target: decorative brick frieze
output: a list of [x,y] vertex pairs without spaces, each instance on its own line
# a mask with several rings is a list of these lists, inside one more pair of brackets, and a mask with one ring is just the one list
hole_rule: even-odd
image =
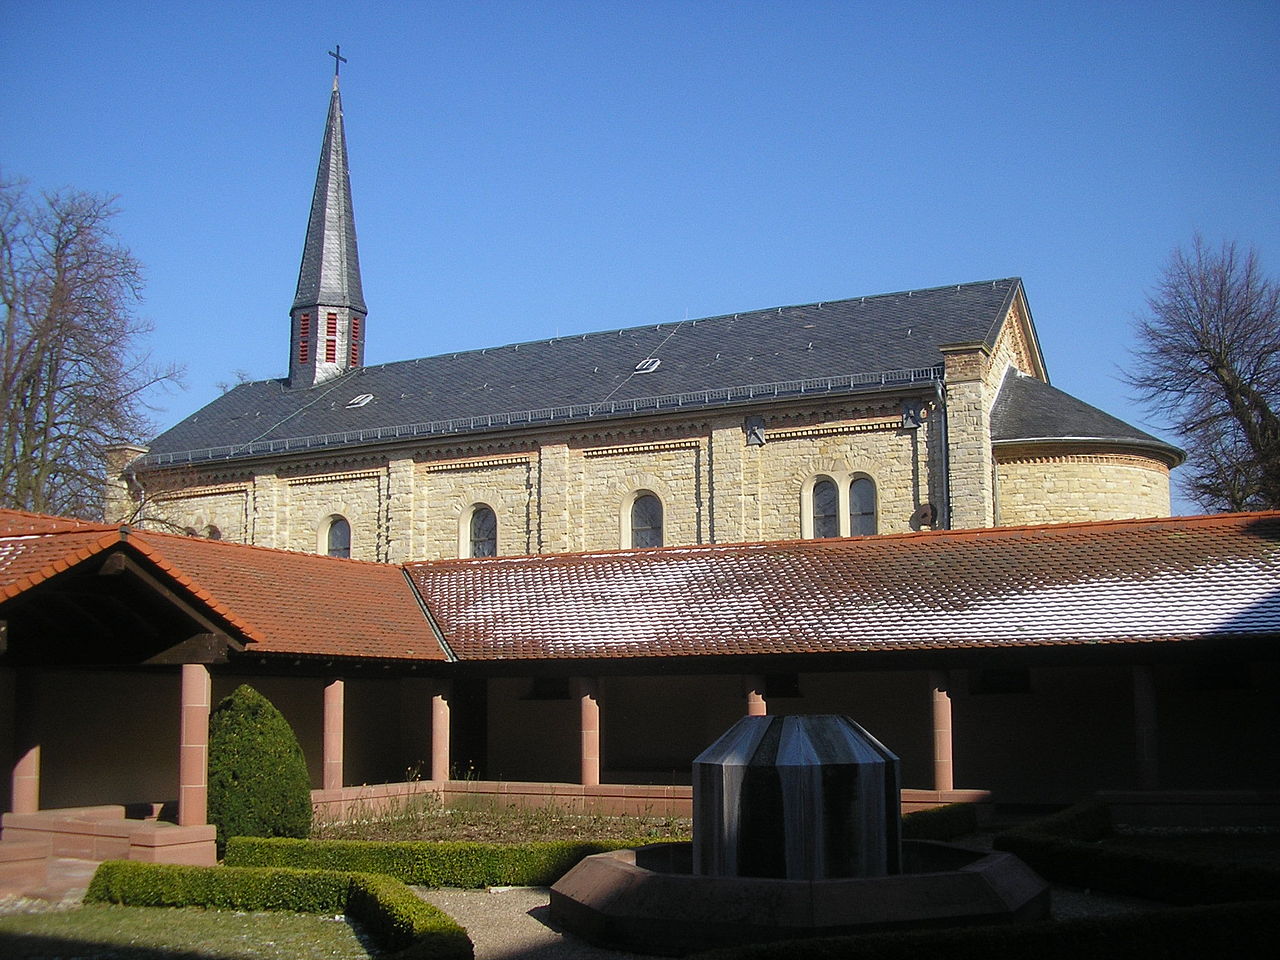
[[380,470],[368,470],[333,474],[313,475],[302,477],[293,477],[285,480],[286,484],[291,487],[295,486],[341,482],[381,478],[386,471]]
[[518,465],[527,465],[532,459],[532,455],[526,454],[521,456],[511,457],[492,457],[494,458],[422,462],[420,469],[427,473],[453,471],[470,470]]
[[766,432],[766,442],[770,443],[785,440],[807,439],[819,437],[872,432],[902,429],[902,418],[858,423],[771,430]]
[[230,494],[247,494],[249,488],[247,483],[235,483],[188,487],[183,489],[165,490],[158,492],[154,495],[154,500],[162,502],[178,501],[195,498],[215,497]]
[[705,441],[687,439],[671,441],[582,449],[582,456],[586,458],[595,458],[639,453],[644,454],[683,449],[696,449],[702,446]]

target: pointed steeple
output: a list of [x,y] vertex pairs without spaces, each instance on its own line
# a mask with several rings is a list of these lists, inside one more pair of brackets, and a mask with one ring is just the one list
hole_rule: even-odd
[[308,387],[361,365],[364,357],[364,321],[367,311],[362,290],[337,66],[346,58],[335,55],[335,73],[294,303],[291,312],[290,386]]

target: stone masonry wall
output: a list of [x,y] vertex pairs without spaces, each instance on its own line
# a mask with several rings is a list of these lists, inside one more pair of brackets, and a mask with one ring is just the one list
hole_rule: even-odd
[[216,528],[220,538],[236,542],[247,542],[249,535],[249,487],[243,483],[192,488],[160,496],[150,514],[163,516],[170,525],[167,529],[173,532],[192,531],[201,536],[209,535],[211,527]]
[[330,457],[324,462],[264,464],[230,483],[209,483],[230,476],[209,469],[202,485],[169,496],[162,505],[165,520],[203,533],[208,524],[217,524],[224,537],[278,548],[323,551],[329,519],[340,514],[351,523],[353,559],[399,561],[454,557],[467,550],[468,517],[476,504],[488,504],[497,513],[499,554],[618,549],[629,543],[630,504],[641,491],[656,494],[664,505],[664,543],[681,544],[799,538],[803,533],[806,493],[817,476],[830,476],[842,490],[842,514],[847,514],[848,485],[855,476],[868,476],[876,483],[880,532],[906,532],[917,507],[928,500],[939,504],[943,493],[940,421],[935,416],[918,429],[903,429],[901,396],[858,402],[845,400],[764,410],[765,445],[749,446],[743,421],[752,411],[727,412],[708,420],[651,419],[577,429],[422,447],[380,456],[372,452]]
[[1144,456],[1120,454],[1060,454],[1049,456],[1028,456],[999,462],[997,466],[998,499],[997,522],[1001,525],[1012,525],[1169,516],[1171,507],[1168,468],[1161,462]]
[[[506,455],[457,459],[431,459],[415,464],[411,541],[416,555],[410,559],[457,557],[470,534],[469,519],[472,508],[483,503],[494,510],[498,527],[498,553],[508,555],[536,552],[532,494],[534,458],[532,454]],[[392,522],[393,531],[401,531],[409,517],[398,511]]]

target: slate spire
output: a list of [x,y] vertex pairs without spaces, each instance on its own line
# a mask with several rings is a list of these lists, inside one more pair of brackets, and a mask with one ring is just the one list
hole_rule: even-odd
[[362,289],[337,65],[345,58],[335,57],[335,73],[295,297],[291,313],[290,387],[308,387],[362,365],[364,354],[364,320],[367,312]]

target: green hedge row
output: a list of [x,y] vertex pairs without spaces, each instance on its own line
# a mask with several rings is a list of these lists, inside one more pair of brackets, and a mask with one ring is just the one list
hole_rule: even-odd
[[400,951],[395,955],[406,960],[469,960],[474,955],[466,931],[441,911],[420,899],[402,883],[386,876],[329,870],[270,869],[243,867],[201,867],[109,860],[98,867],[85,896],[85,902],[100,902],[149,907],[199,906],[243,910],[284,910],[313,913],[344,913],[358,921],[382,949]]
[[1181,856],[1100,843],[1112,835],[1110,815],[1104,803],[1089,801],[996,837],[994,847],[1014,853],[1045,877],[1069,885],[1143,897],[1179,905],[1224,903],[1247,900],[1280,899],[1280,870],[1260,864],[1241,864]]
[[620,842],[537,842],[514,844],[450,841],[414,841],[392,842],[345,840],[326,841],[237,837],[228,841],[225,862],[228,866],[281,867],[354,871],[387,875],[406,883],[437,887],[480,888],[490,886],[549,886],[586,856],[621,848],[642,845],[648,841]]
[[969,803],[955,803],[910,813],[902,817],[902,835],[903,839],[946,841],[976,832],[978,825],[977,806]]
[[920,960],[927,957],[966,960],[1078,960],[1082,957],[1105,957],[1109,960],[1150,960],[1154,958],[1194,957],[1198,960],[1238,960],[1242,957],[1259,956],[1260,945],[1280,939],[1280,913],[1271,902],[1250,902],[1017,925],[973,927],[790,941],[720,949],[694,955],[686,960],[793,960]]
[[[578,842],[554,841],[507,844],[455,841],[406,841],[394,842],[343,840],[318,841],[280,838],[234,837],[228,841],[224,862],[231,867],[284,867],[384,874],[407,883],[436,887],[479,888],[490,886],[549,886],[586,856],[617,849],[651,844],[652,840]],[[946,840],[975,831],[977,824],[976,808],[969,804],[954,804],[906,815],[903,820],[903,833],[906,838]]]

